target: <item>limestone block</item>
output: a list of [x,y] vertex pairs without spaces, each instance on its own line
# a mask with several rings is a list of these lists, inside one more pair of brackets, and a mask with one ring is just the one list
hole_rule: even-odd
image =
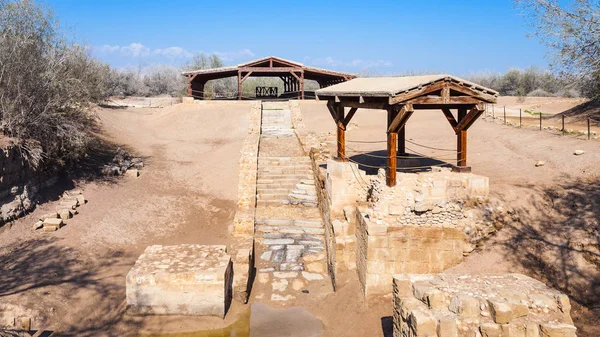
[[499,301],[493,300],[489,300],[488,302],[492,316],[495,322],[499,324],[509,323],[513,318],[513,314],[511,306],[506,302]]
[[477,317],[479,314],[479,302],[476,298],[463,294],[457,294],[452,298],[449,306],[449,310],[457,314],[461,317]]
[[72,210],[67,209],[63,209],[59,211],[59,213],[60,219],[64,220],[68,220],[68,219],[72,218],[72,214],[71,212]]
[[63,225],[63,220],[58,218],[47,218],[43,221],[44,227],[49,226],[54,226],[58,228],[61,228]]
[[437,320],[428,311],[412,310],[409,319],[409,326],[414,332],[416,336],[436,336],[437,332]]
[[576,337],[576,327],[572,325],[568,324],[548,323],[540,325],[540,337]]
[[497,324],[493,323],[485,323],[480,326],[480,332],[482,336],[483,337],[501,337],[502,333],[501,326]]
[[172,246],[149,246],[139,258],[127,275],[126,282],[126,297],[130,312],[135,314],[190,315],[208,315],[224,317],[231,301],[232,295],[232,265],[230,257],[226,252],[225,246],[217,245],[202,245],[184,244]]
[[452,317],[444,317],[439,320],[437,328],[437,337],[458,337],[458,329],[456,320]]

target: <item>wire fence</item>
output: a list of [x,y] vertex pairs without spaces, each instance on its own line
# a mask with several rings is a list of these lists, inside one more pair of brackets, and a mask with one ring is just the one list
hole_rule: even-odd
[[490,118],[494,122],[500,121],[502,124],[522,128],[537,129],[540,131],[545,131],[567,137],[591,140],[598,139],[598,134],[600,131],[600,118],[586,117],[580,123],[565,122],[565,114],[545,114],[542,110],[536,111],[532,109],[513,108],[505,106],[500,106],[493,104],[486,105],[484,119],[489,120]]

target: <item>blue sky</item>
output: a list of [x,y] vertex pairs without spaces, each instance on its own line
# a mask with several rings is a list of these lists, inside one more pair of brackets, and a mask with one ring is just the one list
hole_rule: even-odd
[[548,66],[545,49],[537,40],[526,37],[529,30],[522,16],[510,0],[475,1],[470,0],[392,1],[280,1],[262,0],[258,1],[108,0],[46,0],[64,26],[80,40],[91,46],[94,55],[116,67],[135,67],[142,65],[165,64],[179,66],[191,55],[198,52],[216,53],[222,57],[226,64],[234,64],[261,57],[273,55],[315,66],[350,72],[367,72],[384,75],[391,75],[412,72],[446,72],[459,75],[481,72],[503,72],[513,67]]

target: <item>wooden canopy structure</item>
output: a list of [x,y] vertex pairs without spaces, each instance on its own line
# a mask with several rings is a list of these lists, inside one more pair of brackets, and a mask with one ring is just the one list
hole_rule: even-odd
[[320,88],[323,88],[355,78],[355,75],[346,73],[306,66],[300,63],[295,62],[272,56],[270,56],[234,66],[183,72],[182,74],[188,78],[188,96],[200,99],[204,99],[204,87],[207,81],[223,78],[237,76],[237,99],[242,100],[242,84],[249,76],[268,77],[278,77],[284,82],[284,93],[280,96],[283,98],[293,98],[304,99],[305,95],[304,84],[305,80],[313,80],[317,82]]
[[[359,78],[316,91],[317,98],[321,100],[328,100],[327,105],[331,114],[337,125],[337,160],[347,160],[345,152],[345,133],[346,127],[359,108],[387,110],[387,159],[386,178],[388,186],[395,186],[396,181],[397,157],[398,153],[405,153],[405,136],[406,124],[413,113],[418,110],[427,110],[438,109],[442,111],[456,134],[457,138],[457,163],[455,168],[460,171],[469,171],[467,164],[467,130],[484,111],[484,103],[496,103],[498,92],[450,75],[429,75],[423,76],[368,78]],[[345,108],[350,108],[346,115]],[[456,116],[452,113],[456,110]]]

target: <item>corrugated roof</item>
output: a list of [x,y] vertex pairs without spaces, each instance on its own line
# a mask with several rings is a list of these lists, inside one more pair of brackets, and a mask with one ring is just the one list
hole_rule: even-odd
[[493,90],[454,76],[445,74],[437,75],[412,76],[398,77],[383,77],[357,78],[325,88],[316,91],[316,96],[354,96],[377,97],[391,97],[403,92],[418,88],[442,80],[448,79],[458,83],[462,83],[474,89],[493,95],[497,95],[499,93]]

